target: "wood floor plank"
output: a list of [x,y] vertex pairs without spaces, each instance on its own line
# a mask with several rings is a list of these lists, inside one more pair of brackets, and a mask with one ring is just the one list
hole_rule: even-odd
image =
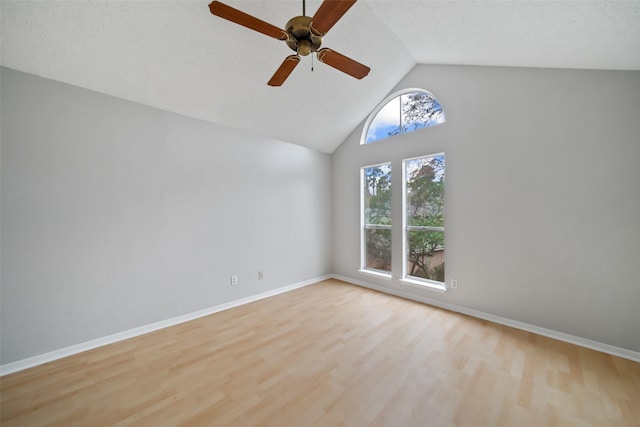
[[327,281],[2,377],[0,381],[0,419],[3,426],[269,426],[574,426],[640,426],[640,364],[620,358],[333,280]]

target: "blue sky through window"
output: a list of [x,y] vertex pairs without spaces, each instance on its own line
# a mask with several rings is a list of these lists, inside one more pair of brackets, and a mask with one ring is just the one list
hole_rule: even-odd
[[384,105],[376,114],[369,124],[364,142],[367,143],[387,138],[396,134],[410,132],[418,129],[437,125],[445,122],[445,115],[439,102],[429,92],[415,91],[396,96]]

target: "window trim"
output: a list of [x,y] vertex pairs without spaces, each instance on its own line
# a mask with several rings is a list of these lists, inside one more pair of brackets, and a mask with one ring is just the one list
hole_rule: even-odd
[[[407,265],[409,260],[408,253],[408,236],[410,231],[445,231],[445,227],[417,226],[412,226],[408,225],[407,205],[407,163],[413,160],[443,156],[445,159],[445,172],[446,170],[446,157],[444,152],[435,153],[408,158],[402,160],[402,274],[400,282],[409,285],[422,288],[427,288],[443,292],[447,292],[446,277],[444,282],[427,279],[409,275],[407,271]],[[445,216],[445,224],[446,222],[446,214]]]
[[414,88],[408,88],[402,89],[391,94],[384,98],[369,115],[366,120],[361,135],[360,141],[360,145],[367,145],[374,142],[378,142],[387,138],[383,138],[379,140],[375,140],[368,143],[366,142],[366,138],[371,124],[381,110],[392,100],[397,97],[411,93],[415,93],[416,92],[428,94],[428,95],[436,100],[438,100],[433,93],[424,89],[420,88],[412,87]]
[[426,289],[436,291],[442,293],[446,293],[448,289],[445,283],[441,282],[429,281],[426,279],[401,278],[399,281],[404,284],[422,289]]

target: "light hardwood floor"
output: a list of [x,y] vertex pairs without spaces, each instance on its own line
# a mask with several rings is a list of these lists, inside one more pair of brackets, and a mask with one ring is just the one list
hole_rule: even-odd
[[166,329],[5,376],[1,380],[1,426],[262,426],[600,426],[640,426],[640,364],[605,354],[329,279],[323,282]]

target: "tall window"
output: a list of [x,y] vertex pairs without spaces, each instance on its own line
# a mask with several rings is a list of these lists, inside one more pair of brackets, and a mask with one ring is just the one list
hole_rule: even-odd
[[371,116],[364,129],[362,143],[364,144],[383,139],[396,135],[411,132],[422,128],[434,126],[445,122],[445,115],[439,102],[431,93],[420,89],[410,89],[386,99]]
[[391,163],[377,165],[361,168],[362,226],[362,269],[387,274],[391,273],[391,188]]
[[407,279],[415,279],[444,286],[445,276],[445,200],[444,196],[445,184],[445,160],[444,153],[405,160],[403,164],[404,178],[404,208],[405,212],[404,237],[404,272],[403,277]]

